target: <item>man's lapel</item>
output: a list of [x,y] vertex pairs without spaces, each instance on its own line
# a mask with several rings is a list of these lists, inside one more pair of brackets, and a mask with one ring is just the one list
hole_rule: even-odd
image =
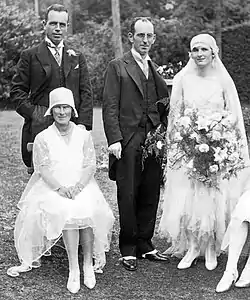
[[63,56],[63,65],[65,77],[66,79],[72,67],[75,63],[75,56],[71,55],[71,57],[67,52],[69,49],[67,45],[65,44],[64,43]]
[[149,64],[151,68],[155,81],[156,86],[156,90],[158,97],[158,99],[160,99],[168,96],[168,91],[167,86],[164,80],[160,74],[156,71],[158,67],[153,61],[149,61]]
[[40,61],[42,67],[46,73],[46,79],[50,77],[51,73],[51,64],[48,53],[49,50],[46,45],[45,41],[44,41],[38,46],[38,50],[36,54],[37,59]]
[[137,64],[132,55],[131,50],[124,55],[124,57],[125,67],[128,73],[138,87],[142,95],[143,96],[144,96],[143,89],[139,73],[138,74]]

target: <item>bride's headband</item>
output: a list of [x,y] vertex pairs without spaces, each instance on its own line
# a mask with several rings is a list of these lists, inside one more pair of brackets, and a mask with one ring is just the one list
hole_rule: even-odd
[[197,44],[201,44],[201,43],[206,45],[210,47],[212,50],[214,54],[218,54],[219,50],[219,49],[214,38],[211,35],[207,34],[200,34],[193,37],[190,43],[190,49],[192,50]]

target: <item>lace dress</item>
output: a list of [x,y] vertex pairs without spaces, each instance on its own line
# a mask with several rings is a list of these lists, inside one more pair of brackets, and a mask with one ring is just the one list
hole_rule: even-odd
[[[16,219],[14,235],[16,249],[21,263],[33,267],[37,266],[40,257],[46,253],[58,240],[62,234],[62,230],[81,229],[92,227],[94,234],[94,256],[96,263],[103,266],[105,263],[105,251],[109,250],[111,234],[114,219],[113,214],[94,178],[96,160],[95,159],[95,151],[90,133],[71,123],[73,129],[68,143],[65,142],[54,124],[37,135],[34,143],[33,154],[34,167],[35,171],[28,183],[18,204],[20,211]],[[75,185],[84,174],[88,177],[90,171],[92,176],[90,180],[80,193],[76,196],[74,200],[60,196],[59,193],[51,189],[41,177],[39,171],[41,166],[47,166],[60,184],[67,187]]]
[[[202,183],[191,181],[186,174],[185,164],[176,170],[166,168],[166,180],[164,190],[164,201],[162,207],[163,211],[159,226],[159,232],[162,237],[167,237],[167,241],[171,243],[171,247],[167,249],[166,253],[174,255],[178,257],[182,257],[188,249],[188,233],[194,235],[201,249],[203,255],[208,241],[212,239],[215,241],[216,251],[219,255],[222,239],[229,221],[231,212],[236,204],[240,191],[239,182],[234,178],[227,180],[221,180],[219,184],[219,190],[214,188],[208,188]],[[182,101],[176,102],[176,106],[171,108],[169,123],[174,122],[174,118],[177,117],[180,110],[180,105],[184,105],[185,108],[198,109],[200,114],[209,115],[216,112],[221,112],[227,108],[227,101],[221,85],[219,81],[216,77],[201,77],[194,74],[188,74],[182,78],[182,87],[177,96]],[[228,187],[233,183],[234,189]]]

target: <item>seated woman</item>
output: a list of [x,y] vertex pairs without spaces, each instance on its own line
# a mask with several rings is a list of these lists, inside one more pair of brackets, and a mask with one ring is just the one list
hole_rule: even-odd
[[[33,153],[34,172],[27,185],[18,204],[20,211],[16,220],[14,233],[15,245],[21,265],[8,269],[7,274],[11,276],[18,276],[20,272],[28,271],[40,265],[40,258],[63,236],[69,262],[69,274],[67,288],[72,293],[77,293],[80,288],[80,274],[78,258],[78,244],[82,244],[84,259],[83,265],[84,283],[90,289],[94,288],[96,282],[94,271],[101,271],[105,264],[105,251],[109,250],[111,234],[114,219],[113,214],[94,178],[96,163],[95,152],[90,132],[79,127],[69,120],[73,115],[77,116],[72,92],[62,86],[52,91],[49,96],[49,108],[44,116],[52,114],[55,123],[37,135],[34,142]],[[96,261],[93,267],[93,257]]]
[[[246,287],[250,287],[250,255],[248,258],[244,268],[239,279],[238,278],[238,273],[237,266],[239,258],[242,253],[242,250],[246,242],[248,234],[248,228],[250,220],[250,175],[246,180],[245,188],[243,193],[238,202],[232,214],[231,220],[223,240],[222,245],[222,250],[225,250],[228,246],[228,258],[225,271],[221,279],[216,288],[216,292],[220,293],[228,290],[234,285],[239,288]],[[249,256],[249,250],[248,253]]]

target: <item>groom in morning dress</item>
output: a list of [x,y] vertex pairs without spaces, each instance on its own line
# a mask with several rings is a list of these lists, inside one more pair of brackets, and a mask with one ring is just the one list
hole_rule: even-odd
[[128,37],[132,45],[131,50],[122,57],[112,60],[109,64],[105,74],[103,101],[103,119],[105,132],[109,148],[109,178],[116,181],[120,224],[119,246],[122,257],[121,261],[126,270],[132,271],[137,269],[137,258],[143,258],[154,261],[168,261],[168,258],[159,253],[153,245],[151,240],[153,236],[160,191],[161,173],[160,164],[152,157],[147,158],[142,171],[142,148],[148,132],[162,123],[166,126],[167,114],[165,108],[160,114],[157,108],[157,101],[168,96],[167,85],[156,70],[157,66],[151,61],[148,53],[155,40],[154,26],[149,18],[140,17],[133,20]]
[[43,117],[49,105],[49,93],[54,89],[60,87],[65,87],[71,90],[74,96],[75,106],[78,113],[78,118],[73,119],[74,122],[88,130],[92,129],[93,108],[92,99],[92,92],[86,60],[82,53],[70,49],[64,39],[67,32],[68,24],[68,13],[65,7],[59,4],[54,4],[48,7],[43,23],[45,34],[45,38],[39,45],[23,51],[18,62],[17,69],[12,81],[11,96],[11,100],[17,104],[16,110],[24,119],[24,125],[22,131],[22,157],[25,164],[29,169],[31,167],[32,155],[27,150],[27,144],[34,141],[35,136],[41,131],[53,123],[52,118]]

